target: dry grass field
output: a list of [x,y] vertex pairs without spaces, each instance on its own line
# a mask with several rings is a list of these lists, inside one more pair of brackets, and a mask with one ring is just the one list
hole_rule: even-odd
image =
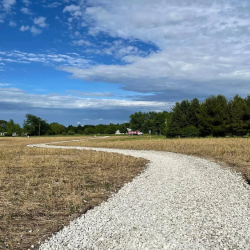
[[0,138],[0,249],[29,249],[33,244],[36,249],[38,244],[46,239],[52,233],[57,231],[76,217],[105,200],[113,193],[123,186],[124,183],[130,181],[144,169],[146,164],[146,160],[117,154],[111,154],[102,152],[71,150],[57,149],[29,148],[25,145],[30,144],[77,139],[76,137],[36,138],[3,138]]
[[164,139],[166,138],[157,139],[154,137],[150,140],[148,136],[137,137],[135,136],[131,137],[127,136],[127,138],[123,137],[111,137],[103,139],[76,142],[62,143],[57,145],[78,146],[105,147],[110,148],[132,149],[143,150],[148,150],[165,151],[190,155],[201,157],[217,162],[224,166],[232,168],[241,174],[250,185],[250,138],[208,138],[186,139]]

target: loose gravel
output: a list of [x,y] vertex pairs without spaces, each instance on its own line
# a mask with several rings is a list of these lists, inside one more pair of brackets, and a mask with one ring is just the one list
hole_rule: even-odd
[[137,249],[190,249],[250,249],[250,189],[241,176],[210,161],[195,157],[166,152],[152,151],[144,151],[98,148],[54,146],[41,144],[31,146],[53,148],[64,148],[112,152],[144,158],[150,161],[146,170],[131,182],[127,184],[109,199],[72,222],[40,246],[39,250],[68,250],[77,249],[86,250],[127,249],[132,250]]

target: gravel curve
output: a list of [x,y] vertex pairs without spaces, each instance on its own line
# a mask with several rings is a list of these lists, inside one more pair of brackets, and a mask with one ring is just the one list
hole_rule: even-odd
[[109,199],[80,217],[71,222],[69,226],[65,227],[40,246],[39,250],[70,250],[74,249],[89,250],[126,249],[130,250],[137,249],[189,249],[250,249],[250,188],[240,175],[215,163],[196,157],[167,152],[127,150],[100,148],[57,146],[43,144],[29,145],[29,146],[53,148],[62,148],[111,152],[144,158],[150,161],[146,170],[138,176],[134,178],[132,182],[128,183]]

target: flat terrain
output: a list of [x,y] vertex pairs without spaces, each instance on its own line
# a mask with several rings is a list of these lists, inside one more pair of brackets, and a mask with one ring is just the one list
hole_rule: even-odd
[[[250,138],[212,138],[190,139],[167,139],[162,136],[144,136],[140,137],[123,135],[104,138],[86,136],[60,137],[12,138],[0,137],[0,249],[27,249],[32,245],[36,247],[52,234],[74,219],[105,200],[114,192],[121,188],[125,183],[130,181],[145,168],[147,160],[111,153],[71,149],[27,148],[27,144],[59,142],[54,145],[126,149],[165,151],[196,156],[214,161],[241,174],[250,184]],[[82,140],[80,141],[69,141],[71,140]]]
[[[70,137],[14,138],[8,138],[2,137],[0,140],[0,249],[29,249],[33,244],[35,248],[41,242],[75,218],[107,199],[111,194],[121,188],[125,183],[130,181],[144,169],[147,162],[146,160],[117,154],[101,152],[58,149],[30,148],[26,147],[27,144],[44,143],[78,139],[77,137]],[[89,137],[79,137],[79,139],[87,139]]]
[[57,144],[57,145],[72,146],[90,147],[113,148],[125,149],[144,150],[164,151],[177,153],[196,156],[220,163],[222,165],[230,168],[242,174],[243,178],[250,184],[250,138],[208,138],[186,139],[166,139],[165,137],[153,136],[151,140],[149,136],[144,135],[140,137],[135,136],[111,137],[103,139],[87,141],[71,142]]
[[57,147],[79,151],[89,149],[113,153],[118,153],[146,159],[150,162],[146,170],[122,188],[107,201],[89,211],[84,215],[71,222],[69,226],[65,227],[40,246],[39,250],[54,250],[63,249],[67,250],[86,249],[145,250],[174,249],[188,250],[213,249],[236,249],[241,250],[250,249],[250,209],[250,187],[239,174],[234,173],[227,168],[222,168],[217,164],[201,158],[168,152],[144,150],[136,150],[63,146],[37,144],[32,146],[52,149]]

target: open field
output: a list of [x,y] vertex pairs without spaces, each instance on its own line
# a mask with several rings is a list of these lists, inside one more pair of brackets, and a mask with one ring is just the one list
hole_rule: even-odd
[[144,169],[147,162],[146,160],[117,154],[101,152],[57,149],[29,148],[25,145],[30,144],[77,139],[83,139],[82,135],[81,137],[61,137],[56,139],[52,137],[32,138],[0,138],[0,249],[27,249],[34,245],[35,247],[53,233],[69,223],[69,221],[105,200],[113,193],[123,186],[124,183],[130,181]]
[[249,184],[250,182],[250,138],[207,138],[185,139],[167,139],[162,136],[162,137],[153,136],[150,141],[149,136],[145,135],[141,137],[134,136],[120,137],[115,137],[86,141],[62,143],[57,145],[74,146],[105,147],[106,148],[134,149],[141,150],[147,150],[166,151],[196,156],[208,159],[212,161],[215,161],[226,167],[230,167],[238,172],[242,174],[242,175]]

